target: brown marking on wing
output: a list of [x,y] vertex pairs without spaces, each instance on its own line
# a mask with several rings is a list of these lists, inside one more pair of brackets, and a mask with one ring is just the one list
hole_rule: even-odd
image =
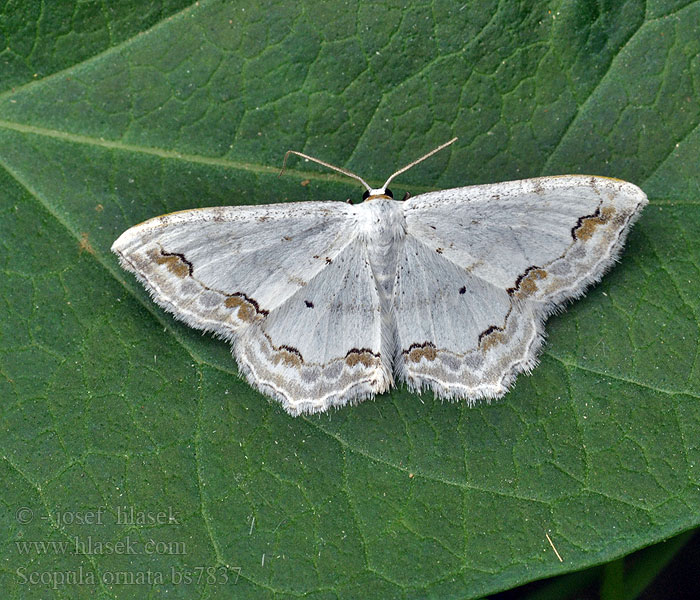
[[485,351],[498,344],[504,343],[507,341],[506,330],[510,316],[513,310],[513,304],[511,303],[502,326],[492,325],[479,334],[478,339],[478,347]]
[[412,344],[404,353],[411,362],[418,363],[423,358],[429,361],[434,361],[437,357],[437,351],[434,345],[430,342],[425,342],[422,344]]
[[238,310],[237,316],[240,321],[247,322],[253,322],[258,319],[267,315],[268,311],[261,309],[256,301],[252,298],[248,298],[245,294],[239,293],[234,293],[236,294],[229,295],[224,302],[224,305],[228,308],[237,308]]
[[191,263],[187,260],[183,254],[167,252],[161,249],[159,250],[153,249],[148,252],[149,257],[156,263],[160,265],[165,265],[166,267],[172,274],[181,279],[192,275],[193,267]]
[[496,326],[491,326],[479,335],[479,347],[485,351],[493,347],[506,341],[506,337],[504,333],[504,328]]
[[545,279],[548,275],[547,271],[537,266],[530,266],[517,278],[514,286],[507,289],[508,294],[522,299],[534,294],[538,288],[536,281]]
[[601,209],[600,207],[591,215],[579,218],[576,225],[572,229],[572,237],[577,240],[587,241],[592,237],[597,227],[607,224],[617,213],[613,207],[607,206]]
[[300,368],[304,361],[302,355],[296,348],[290,346],[282,345],[277,351],[273,359],[275,365],[281,362],[286,366]]
[[365,348],[360,349],[352,348],[346,355],[345,362],[348,366],[353,367],[359,364],[369,368],[375,365],[380,355],[374,353],[370,350]]

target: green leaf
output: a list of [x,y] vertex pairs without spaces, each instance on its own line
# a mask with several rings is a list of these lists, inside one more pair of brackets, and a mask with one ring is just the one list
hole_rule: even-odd
[[[700,65],[699,2],[556,3],[436,2],[426,4],[237,2],[158,3],[157,10],[126,0],[116,3],[9,3],[0,17],[0,168],[0,303],[0,388],[3,551],[0,581],[7,597],[136,598],[169,596],[187,598],[469,598],[610,560],[700,524],[700,259]],[[278,180],[283,151],[294,148],[346,167],[379,185],[391,171],[454,136],[458,144],[400,177],[395,194],[568,172],[616,176],[639,184],[651,198],[618,265],[587,296],[550,321],[542,364],[500,401],[471,409],[398,390],[357,406],[314,417],[293,419],[241,381],[226,344],[187,328],[156,307],[132,277],[120,270],[108,247],[123,230],[153,215],[192,207],[360,197],[357,185],[298,161]],[[171,523],[117,523],[123,510],[174,512]],[[81,553],[19,542],[76,543],[94,543]],[[102,515],[101,524],[85,523],[90,510]]]

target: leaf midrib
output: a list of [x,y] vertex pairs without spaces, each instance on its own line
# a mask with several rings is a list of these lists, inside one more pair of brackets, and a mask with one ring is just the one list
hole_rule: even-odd
[[[41,136],[60,140],[66,142],[99,147],[105,149],[156,156],[165,159],[182,161],[209,166],[221,167],[265,175],[281,175],[281,167],[262,165],[257,163],[205,156],[169,150],[161,148],[131,144],[116,140],[112,140],[20,123],[0,119],[0,128],[15,131],[21,133]],[[349,178],[331,173],[324,173],[305,171],[292,168],[285,168],[285,173],[289,173],[298,178],[338,183],[348,183]],[[421,191],[431,191],[435,188],[411,185]],[[377,180],[372,184],[378,187],[382,184]]]

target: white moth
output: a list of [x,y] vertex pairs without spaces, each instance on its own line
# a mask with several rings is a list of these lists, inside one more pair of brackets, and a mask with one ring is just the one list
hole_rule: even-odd
[[393,174],[381,188],[374,189],[358,176],[298,152],[291,152],[356,178],[367,188],[363,203],[313,202],[194,209],[153,218],[124,232],[112,246],[123,267],[136,275],[159,305],[189,325],[230,340],[241,372],[254,387],[276,400],[293,416],[362,401],[390,389],[399,380],[418,393],[427,388],[442,398],[474,401],[502,397],[518,373],[532,370],[544,339],[544,320],[568,300],[581,296],[590,284],[599,280],[620,252],[629,229],[648,200],[637,186],[617,179],[579,175],[547,177],[435,191],[396,202],[387,185],[397,175],[455,141],[450,141]]

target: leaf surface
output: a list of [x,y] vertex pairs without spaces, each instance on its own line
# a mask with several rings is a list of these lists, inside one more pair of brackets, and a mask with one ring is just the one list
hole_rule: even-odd
[[[251,598],[468,598],[612,559],[700,524],[700,259],[700,127],[699,2],[630,2],[607,10],[585,2],[428,4],[306,3],[160,3],[156,9],[124,3],[78,3],[71,12],[17,10],[2,22],[6,49],[0,62],[0,267],[0,374],[4,547],[0,580],[9,597],[158,597]],[[587,296],[550,321],[541,365],[500,401],[470,409],[397,390],[376,400],[321,416],[293,419],[241,381],[226,344],[189,329],[158,309],[109,252],[112,241],[126,228],[157,214],[201,206],[360,198],[356,184],[297,161],[283,178],[276,178],[284,150],[297,149],[352,170],[374,183],[456,134],[460,142],[400,177],[394,194],[561,173],[591,173],[627,179],[641,186],[651,199],[619,263]],[[85,542],[133,542],[135,553],[21,549],[20,541]],[[119,513],[131,509],[153,513],[174,511],[169,523],[119,523]],[[30,573],[83,573],[78,582],[28,584]],[[103,507],[102,524],[78,524],[75,518]],[[147,553],[147,541],[162,542],[161,552]]]

